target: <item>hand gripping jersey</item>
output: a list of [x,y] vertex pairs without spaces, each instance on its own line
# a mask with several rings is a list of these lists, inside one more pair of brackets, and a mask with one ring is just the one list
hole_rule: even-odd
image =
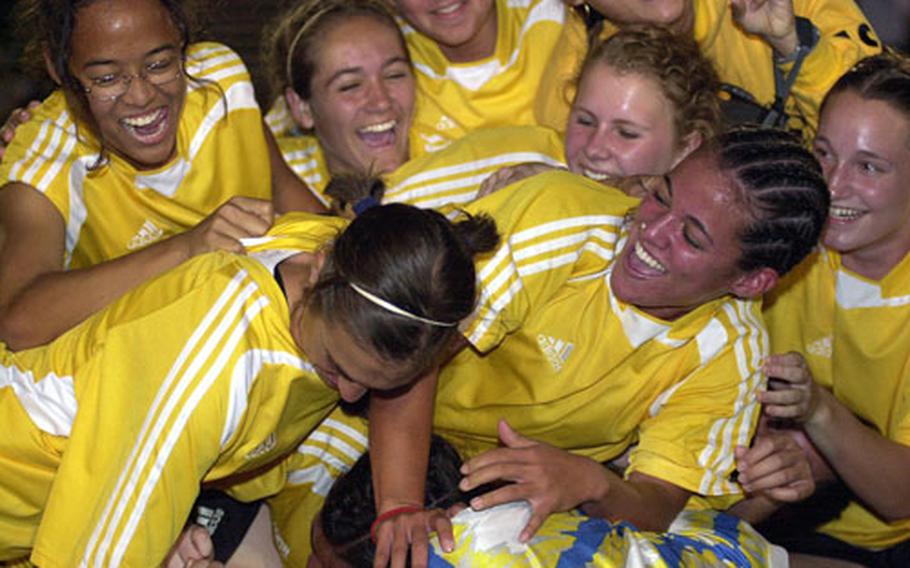
[[723,297],[703,305],[671,323],[654,318],[616,298],[610,286],[611,264],[623,245],[624,218],[637,201],[587,179],[564,172],[550,172],[530,178],[467,206],[468,212],[489,211],[503,236],[499,249],[479,262],[480,304],[464,333],[475,349],[464,349],[441,370],[434,425],[438,433],[453,443],[466,458],[497,446],[497,421],[505,419],[522,434],[603,462],[615,458],[635,443],[628,472],[638,471],[672,482],[698,495],[717,497],[712,503],[722,508],[741,496],[741,488],[729,478],[734,469],[733,448],[748,444],[759,413],[755,394],[763,382],[759,367],[768,350],[758,302]]
[[[829,390],[861,420],[886,438],[910,446],[910,325],[910,254],[879,281],[872,281],[857,275],[842,266],[838,252],[822,248],[797,266],[771,297],[765,315],[771,339],[772,352],[798,351],[804,355],[817,382]],[[838,518],[822,526],[819,530],[859,547],[884,548],[910,538],[910,518],[887,524],[858,502],[851,502]]]
[[674,568],[680,566],[727,566],[764,568],[787,567],[787,551],[771,544],[746,523],[732,516],[712,511],[682,511],[665,533],[644,532],[625,522],[615,524],[603,519],[588,517],[576,512],[556,513],[548,517],[533,538],[527,543],[519,543],[518,536],[531,514],[529,504],[520,501],[477,512],[467,508],[452,519],[456,548],[450,553],[443,553],[437,539],[433,538],[429,562],[430,568],[543,566],[562,568],[584,567],[599,568]]
[[54,92],[33,114],[32,120],[19,127],[0,164],[0,183],[21,182],[34,187],[52,202],[66,225],[65,267],[82,268],[124,255],[195,226],[226,200],[236,195],[270,199],[271,191],[269,159],[260,114],[248,73],[240,58],[226,46],[214,43],[197,43],[187,49],[187,92],[177,132],[177,156],[167,164],[154,170],[139,170],[106,148],[107,162],[99,161],[100,144],[87,125],[76,122],[61,91]]
[[[806,58],[793,85],[785,107],[789,118],[788,127],[802,131],[805,140],[812,140],[817,129],[819,108],[824,96],[837,79],[862,58],[879,53],[881,46],[870,25],[853,0],[793,0],[794,15],[807,18],[818,28],[820,35],[818,43]],[[728,0],[692,0],[694,13],[693,35],[702,52],[714,65],[722,82],[732,84],[748,92],[761,104],[767,106],[774,102],[775,94],[773,48],[761,38],[744,33],[734,20]],[[612,34],[615,29],[608,22],[604,29],[604,36]],[[792,64],[780,66],[785,75],[791,70]]]
[[[478,130],[458,140],[440,151],[411,159],[383,178],[387,187],[383,202],[399,202],[426,208],[439,208],[462,205],[475,199],[481,183],[500,168],[528,162],[540,162],[563,168],[564,145],[560,135],[551,129],[537,126],[513,126]],[[288,136],[277,139],[282,154],[290,166],[324,204],[329,205],[323,191],[331,178],[321,147],[314,136]]]
[[416,157],[424,153],[437,151],[468,133],[481,128],[515,125],[537,124],[560,130],[564,129],[570,104],[566,89],[577,72],[586,49],[584,25],[571,9],[560,0],[532,0],[523,2],[497,1],[497,41],[493,55],[483,60],[467,63],[451,63],[435,42],[405,24],[403,30],[416,73],[417,91],[416,111],[410,137],[411,155]]
[[274,467],[333,409],[339,395],[324,384],[301,354],[290,333],[287,302],[272,274],[273,265],[295,252],[319,250],[344,226],[342,221],[299,214],[281,221],[246,257],[222,252],[202,255],[139,287],[46,346],[19,352],[0,351],[0,472],[0,559],[14,559],[33,547],[32,561],[41,566],[108,565],[155,565],[164,557],[182,528],[202,482],[217,482],[224,487],[256,475],[237,495],[244,499],[264,498],[282,488],[287,472]]

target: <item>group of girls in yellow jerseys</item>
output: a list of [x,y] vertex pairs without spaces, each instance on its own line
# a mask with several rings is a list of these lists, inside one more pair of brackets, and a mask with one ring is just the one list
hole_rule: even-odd
[[[613,565],[638,547],[671,555],[663,539],[636,531],[669,531],[694,562],[727,547],[749,549],[743,558],[759,564],[777,556],[756,533],[737,541],[736,521],[693,509],[769,509],[807,494],[824,460],[854,497],[850,506],[811,538],[796,539],[791,550],[898,565],[908,537],[901,471],[905,457],[901,330],[870,329],[870,309],[901,310],[902,288],[885,282],[906,256],[903,140],[910,138],[905,61],[882,56],[849,73],[825,100],[815,148],[834,198],[824,245],[786,279],[768,312],[772,352],[801,351],[771,358],[758,300],[817,244],[829,202],[819,166],[792,136],[773,130],[721,134],[716,74],[770,103],[776,70],[793,83],[786,110],[808,137],[816,128],[818,104],[836,77],[879,44],[852,2],[765,2],[591,2],[606,20],[588,54],[582,20],[562,0],[425,2],[372,0],[301,2],[283,18],[269,39],[273,84],[296,128],[282,128],[277,145],[263,124],[243,63],[222,44],[190,44],[188,18],[170,0],[23,1],[50,74],[60,87],[18,130],[0,165],[0,339],[12,350],[2,350],[0,401],[4,406],[2,491],[0,561],[29,555],[38,565],[188,563],[207,555],[182,542],[170,555],[202,482],[216,482],[241,502],[273,496],[276,547],[284,563],[302,563],[310,552],[310,525],[328,487],[364,449],[367,425],[332,408],[376,389],[369,402],[377,565],[402,563],[409,543],[417,566],[426,562],[428,532],[439,530],[432,561],[508,563],[516,546],[551,547],[537,557],[568,563],[582,539],[596,565]],[[515,542],[502,551],[455,542],[447,516],[422,499],[431,427],[465,455],[463,490],[500,480],[509,483],[470,501],[475,513],[519,499],[530,503]],[[379,207],[351,223],[300,214],[273,220],[274,211],[325,209],[329,180],[343,174],[382,175],[386,200],[473,214],[453,224],[437,214],[403,205]],[[804,423],[804,437],[766,431],[749,450],[762,400],[767,414]],[[576,508],[606,520],[590,533],[564,512]],[[474,253],[493,248],[495,235],[488,214],[503,240],[477,264],[478,306],[474,308]],[[881,386],[851,376],[880,359]],[[708,549],[691,535],[713,534],[720,549]],[[569,528],[578,536],[561,544],[546,538]],[[358,450],[337,439],[337,431],[363,442]],[[663,23],[689,39],[641,23]],[[869,483],[884,469],[887,488]],[[766,393],[764,374],[778,379]]]

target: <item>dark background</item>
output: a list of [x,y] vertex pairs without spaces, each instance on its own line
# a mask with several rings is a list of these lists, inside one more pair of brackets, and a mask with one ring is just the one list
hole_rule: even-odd
[[[267,108],[267,89],[259,49],[262,27],[281,9],[294,0],[211,0],[196,11],[203,15],[201,39],[215,39],[230,46],[240,53],[252,74],[260,104]],[[5,123],[10,111],[30,100],[44,97],[52,86],[43,78],[36,80],[27,76],[18,61],[21,47],[15,38],[12,14],[15,2],[11,0],[0,0],[0,124]],[[910,44],[910,0],[858,0],[884,41],[907,50]]]

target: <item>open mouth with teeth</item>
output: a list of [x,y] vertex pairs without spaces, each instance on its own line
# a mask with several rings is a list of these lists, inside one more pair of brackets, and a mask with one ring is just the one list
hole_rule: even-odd
[[832,221],[839,222],[848,222],[856,220],[865,214],[865,211],[851,208],[836,206],[831,206],[829,209],[829,216]]
[[582,168],[582,174],[586,177],[595,181],[604,182],[615,177],[608,173],[589,169],[587,168]]
[[430,12],[436,16],[443,16],[441,17],[451,16],[457,13],[466,3],[464,0],[458,0],[458,1],[450,3],[435,9]]
[[396,119],[388,121],[366,126],[357,130],[358,137],[368,146],[374,148],[379,148],[394,145],[396,141],[397,123]]
[[156,144],[161,142],[166,135],[169,115],[167,107],[161,107],[144,114],[121,119],[120,123],[124,128],[128,132],[135,138],[144,144]]
[[636,241],[634,245],[633,254],[634,259],[636,260],[645,267],[651,271],[658,274],[662,274],[666,273],[666,267],[651,255],[643,246],[640,241]]

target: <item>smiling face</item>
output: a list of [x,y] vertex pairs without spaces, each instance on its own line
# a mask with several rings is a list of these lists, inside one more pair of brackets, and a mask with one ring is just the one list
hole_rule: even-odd
[[437,43],[440,49],[449,61],[457,63],[471,62],[491,56],[495,51],[497,36],[497,19],[495,0],[394,0],[394,6],[405,20],[414,28]]
[[887,102],[863,98],[854,91],[848,90],[832,96],[826,103],[821,116],[814,151],[821,164],[832,196],[829,223],[823,237],[825,245],[842,253],[845,266],[868,277],[877,278],[884,275],[910,251],[910,118]]
[[629,24],[651,24],[671,28],[678,32],[690,32],[693,24],[693,0],[589,0],[588,4],[610,21],[618,25]]
[[356,16],[335,24],[324,35],[314,58],[315,68],[311,84],[311,98],[305,101],[298,99],[299,109],[292,102],[292,112],[304,128],[314,128],[324,152],[331,173],[389,173],[408,160],[408,137],[414,102],[414,77],[398,30],[374,18],[366,16]]
[[99,100],[96,96],[87,95],[89,112],[105,145],[140,169],[149,169],[161,166],[175,155],[178,124],[186,92],[186,78],[181,74],[173,80],[160,85],[154,85],[137,75],[142,74],[153,75],[160,69],[176,64],[182,66],[181,41],[180,34],[166,9],[156,0],[99,0],[87,4],[77,12],[72,38],[72,52],[69,62],[71,73],[84,87],[91,88],[111,81],[124,74],[134,75],[128,89],[123,95],[113,100]]
[[611,285],[618,298],[660,319],[673,320],[709,301],[729,293],[738,293],[746,276],[737,267],[741,254],[738,234],[744,227],[746,216],[734,183],[717,169],[714,157],[705,152],[696,152],[680,164],[670,175],[653,180],[651,190],[639,207],[626,244],[617,261],[611,277]]
[[294,310],[292,317],[292,331],[300,348],[319,376],[329,387],[339,392],[342,399],[350,403],[357,402],[369,389],[390,390],[408,385],[416,378],[413,369],[406,369],[379,356],[373,351],[364,347],[340,325],[330,322],[301,303]]
[[668,172],[686,150],[681,149],[675,129],[675,110],[671,102],[663,95],[657,82],[638,73],[618,73],[612,66],[602,63],[594,63],[583,73],[566,129],[566,160],[571,171],[599,181],[604,181],[638,175],[662,175]]

